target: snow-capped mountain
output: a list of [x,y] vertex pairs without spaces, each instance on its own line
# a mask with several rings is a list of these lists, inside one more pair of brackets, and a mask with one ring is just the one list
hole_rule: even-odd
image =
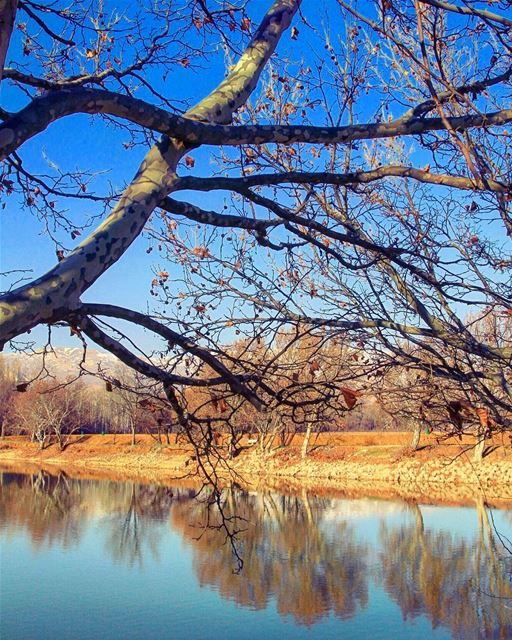
[[[60,381],[70,380],[78,375],[81,367],[92,374],[102,372],[111,376],[117,375],[125,367],[116,357],[111,354],[88,348],[84,357],[83,349],[76,347],[56,347],[51,351],[47,351],[44,357],[42,352],[30,353],[9,352],[0,354],[0,358],[8,376],[13,378],[16,383],[27,381],[35,377],[44,367],[49,375]],[[84,382],[94,383],[96,379],[92,376],[84,376]]]

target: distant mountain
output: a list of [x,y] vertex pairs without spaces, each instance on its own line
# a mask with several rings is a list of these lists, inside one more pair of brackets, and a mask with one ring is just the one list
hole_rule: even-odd
[[[60,381],[65,381],[76,377],[80,370],[81,362],[83,368],[91,373],[96,373],[100,370],[108,375],[114,376],[119,374],[126,367],[112,354],[87,348],[85,362],[82,363],[83,357],[83,349],[76,347],[58,347],[44,356],[40,353],[33,354],[10,352],[0,354],[0,359],[4,364],[6,370],[16,383],[27,381],[33,378],[45,367],[49,374]],[[87,383],[100,382],[92,376],[84,376],[83,381]]]

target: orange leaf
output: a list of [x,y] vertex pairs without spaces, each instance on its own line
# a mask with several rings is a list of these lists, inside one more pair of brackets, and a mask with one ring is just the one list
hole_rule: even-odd
[[340,387],[340,390],[343,396],[345,402],[349,410],[353,409],[357,401],[357,398],[363,395],[362,392],[358,391],[345,387]]
[[317,360],[312,361],[309,368],[309,371],[312,376],[320,369],[320,365]]
[[192,254],[200,258],[206,258],[210,256],[211,255],[209,251],[206,247],[198,246],[199,247],[195,247],[192,251]]

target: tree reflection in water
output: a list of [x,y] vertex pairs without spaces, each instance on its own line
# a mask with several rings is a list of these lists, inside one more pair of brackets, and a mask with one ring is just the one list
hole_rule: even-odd
[[164,527],[155,526],[166,522],[174,495],[190,499],[191,490],[173,489],[168,487],[109,481],[79,480],[69,478],[65,473],[50,474],[44,471],[32,475],[2,474],[0,498],[0,520],[7,531],[22,528],[29,532],[34,547],[57,544],[67,547],[79,544],[88,522],[92,519],[96,520],[101,534],[105,536],[107,549],[113,561],[133,565],[142,565],[145,553],[149,551],[152,557],[158,560],[158,542]]
[[116,510],[108,519],[107,530],[107,546],[112,558],[116,562],[124,563],[131,567],[135,565],[143,566],[144,555],[147,551],[155,561],[159,561],[159,545],[163,532],[162,528],[154,525],[164,522],[168,515],[174,493],[170,488],[161,486],[152,486],[136,485],[132,483],[125,485],[129,490],[129,496],[121,509]]
[[409,506],[414,516],[414,523],[392,528],[383,522],[380,530],[382,579],[386,591],[400,607],[405,620],[426,614],[435,628],[441,625],[450,629],[455,638],[508,639],[512,637],[512,584],[506,567],[511,558],[506,549],[496,541],[496,535],[489,518],[489,512],[482,499],[478,498],[476,502],[479,528],[477,540],[473,544],[443,531],[426,531],[420,507],[414,503]]
[[[94,522],[96,532],[113,562],[140,567],[148,556],[158,563],[168,523],[185,538],[193,554],[193,568],[201,585],[213,586],[223,597],[249,608],[262,609],[275,600],[279,615],[292,617],[297,624],[311,625],[330,614],[346,620],[368,605],[369,582],[379,584],[399,606],[406,621],[426,615],[434,627],[448,627],[455,638],[512,638],[512,554],[504,547],[492,524],[491,514],[481,498],[476,501],[476,537],[451,535],[442,527],[430,529],[425,526],[420,506],[408,504],[413,521],[390,524],[383,511],[372,516],[381,520],[377,544],[366,543],[351,510],[362,502],[350,501],[341,502],[307,495],[281,495],[268,491],[253,494],[232,486],[222,494],[223,515],[246,528],[238,537],[238,549],[244,561],[243,571],[237,575],[231,547],[219,528],[203,528],[207,518],[204,501],[196,500],[194,489],[107,481],[73,480],[64,474],[50,475],[42,471],[32,475],[0,474],[0,525],[8,536],[18,530],[27,531],[37,552],[45,545],[78,546],[89,523]],[[219,512],[209,510],[209,524],[218,525]],[[328,513],[338,513],[334,531]]]
[[29,533],[33,546],[37,548],[45,544],[52,545],[57,543],[66,548],[79,543],[84,521],[85,511],[80,483],[71,480],[63,473],[54,476],[42,471],[32,475],[2,474],[0,498],[0,521],[6,530],[24,529]]
[[307,497],[305,492],[300,496],[281,496],[268,492],[252,494],[242,491],[229,490],[225,505],[226,515],[244,519],[247,525],[240,539],[240,551],[245,563],[241,574],[234,572],[230,546],[213,529],[200,529],[204,521],[204,512],[199,503],[176,505],[171,512],[172,526],[181,531],[194,550],[194,567],[201,584],[215,586],[223,597],[235,600],[238,604],[258,609],[265,608],[271,598],[275,598],[279,614],[292,616],[297,623],[311,625],[331,612],[343,619],[353,616],[359,607],[365,607],[368,601],[367,564],[368,546],[357,542],[355,528],[347,523],[340,524],[336,539],[328,539],[318,527],[325,507],[325,499]]

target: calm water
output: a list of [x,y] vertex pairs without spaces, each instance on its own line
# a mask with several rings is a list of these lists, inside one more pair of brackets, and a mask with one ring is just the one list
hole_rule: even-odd
[[[60,476],[4,474],[0,475],[1,639],[76,639],[185,638],[189,639],[248,638],[352,638],[512,638],[512,553],[503,546],[500,536],[511,550],[512,512],[488,509],[480,498],[473,507],[424,506],[397,501],[327,498],[304,493],[284,496],[274,492],[248,493],[235,488],[222,496],[223,520],[216,507],[207,508],[208,493],[198,500],[191,489],[99,481],[79,481]],[[226,535],[223,523],[231,530],[243,529],[234,540]],[[237,553],[244,562],[239,572]]]

